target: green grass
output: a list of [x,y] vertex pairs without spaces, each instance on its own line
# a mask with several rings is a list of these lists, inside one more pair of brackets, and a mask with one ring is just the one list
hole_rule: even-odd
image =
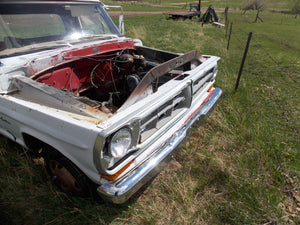
[[[299,204],[294,198],[299,198],[300,160],[299,130],[300,106],[299,96],[300,44],[298,40],[300,35],[300,25],[293,15],[265,12],[260,15],[264,22],[251,23],[255,18],[255,12],[247,12],[244,16],[240,11],[230,10],[229,19],[234,25],[229,50],[226,50],[227,41],[225,37],[226,29],[219,29],[209,24],[203,25],[195,21],[178,21],[166,20],[166,16],[161,15],[126,18],[126,36],[142,39],[144,45],[177,52],[186,52],[195,48],[204,54],[217,55],[221,57],[216,85],[223,89],[223,96],[217,108],[203,126],[195,129],[195,133],[188,139],[175,159],[154,181],[139,198],[131,200],[122,206],[69,196],[56,188],[49,179],[43,166],[33,162],[32,157],[17,146],[13,145],[2,137],[0,141],[0,218],[3,224],[172,224],[298,224],[299,220],[294,203]],[[254,32],[238,91],[234,94],[234,87],[249,32]],[[215,6],[233,3],[236,8],[241,1],[214,1]],[[275,1],[274,7],[278,4],[284,9],[288,8],[280,1]]]
[[[168,11],[173,9],[178,10],[189,10],[190,4],[197,5],[199,1],[195,0],[189,0],[185,1],[179,0],[154,0],[132,1],[119,1],[105,0],[101,1],[108,5],[122,5],[126,11],[137,11],[135,10],[144,11]],[[201,0],[201,6],[203,13],[207,9],[209,5],[212,5],[215,9],[220,10],[224,10],[224,8],[228,6],[231,10],[238,10],[253,1],[250,0],[209,0],[211,1],[205,0]],[[292,9],[292,7],[295,3],[296,0],[260,0],[263,2],[267,9],[282,10],[288,11]]]

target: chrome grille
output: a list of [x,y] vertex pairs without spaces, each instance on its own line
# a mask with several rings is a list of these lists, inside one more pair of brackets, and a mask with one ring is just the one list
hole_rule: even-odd
[[208,71],[203,75],[197,79],[193,82],[193,95],[195,95],[201,90],[202,90],[206,83],[210,81],[213,77],[214,73],[214,68],[212,68],[212,69]]
[[144,141],[153,134],[173,119],[181,115],[183,111],[184,111],[190,106],[191,102],[191,89],[190,85],[187,85],[186,87],[179,92],[173,97],[169,98],[168,100],[164,102],[155,110],[151,112],[147,115],[141,120],[141,133],[140,142]]

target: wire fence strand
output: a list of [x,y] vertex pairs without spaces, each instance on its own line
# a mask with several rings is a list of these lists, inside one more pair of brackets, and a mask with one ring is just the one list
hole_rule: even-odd
[[[253,39],[256,45],[256,46],[250,49],[248,56],[249,60],[256,65],[260,65],[254,69],[262,71],[259,74],[254,74],[267,88],[268,86],[267,75],[263,71],[266,70],[266,65],[262,65],[262,62],[258,60],[262,57],[258,52],[258,50],[262,50],[267,57],[265,58],[272,63],[278,72],[285,75],[288,79],[292,81],[298,86],[300,83],[296,77],[292,76],[290,72],[285,69],[284,68],[261,43],[256,40],[255,35],[252,35],[255,37]],[[287,179],[284,175],[285,174],[278,156],[272,142],[271,134],[267,127],[267,122],[264,117],[263,113],[260,111],[256,113],[258,113],[259,119],[262,124],[267,137],[267,144],[271,151],[277,165],[276,167],[280,174],[283,179],[286,191],[288,195],[292,201],[295,208],[297,207],[297,203],[293,194],[293,193],[289,187]],[[288,111],[283,105],[278,98],[275,93],[275,91],[270,88],[269,91],[272,103],[274,104],[281,113],[281,116],[288,129],[295,135],[296,139],[300,142],[299,130],[293,125],[292,121],[297,121]],[[232,42],[237,41],[237,43],[231,43],[231,49],[234,46],[238,46],[238,48],[243,48],[245,47],[248,34],[247,32],[242,30],[235,27],[231,34],[232,38]],[[258,93],[254,91],[255,104],[259,104],[261,97]],[[241,40],[240,33],[245,35],[244,41]],[[279,84],[284,80],[280,79],[274,82]],[[236,30],[239,32],[238,34],[234,31]],[[248,107],[247,105],[243,107]]]

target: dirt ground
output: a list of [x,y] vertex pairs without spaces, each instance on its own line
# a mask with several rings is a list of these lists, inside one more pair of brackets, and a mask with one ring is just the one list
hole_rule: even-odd
[[[125,17],[143,16],[148,15],[154,15],[163,14],[163,12],[156,11],[150,12],[134,11],[125,11],[124,14]],[[107,13],[113,18],[117,17],[121,14],[120,13],[119,11],[111,11]]]

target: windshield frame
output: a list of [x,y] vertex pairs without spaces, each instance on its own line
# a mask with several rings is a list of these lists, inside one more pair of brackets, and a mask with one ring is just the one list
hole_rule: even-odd
[[[108,15],[101,2],[83,1],[4,1],[0,1],[0,27],[2,31],[2,35],[0,32],[0,58],[24,54],[36,51],[41,51],[44,49],[53,49],[65,46],[71,46],[83,42],[110,39],[119,37],[123,37],[114,23]],[[15,20],[13,25],[21,30],[23,29],[25,33],[27,29],[22,27],[22,22],[20,19],[20,26],[17,17],[24,15],[33,15],[40,15],[41,19],[44,15],[54,17],[53,15],[58,16],[62,20],[59,29],[65,28],[61,32],[66,32],[61,35],[54,35],[42,36],[43,32],[52,35],[50,26],[50,31],[45,28],[41,31],[34,27],[29,29],[35,29],[32,35],[41,35],[37,37],[28,37],[31,33],[27,32],[23,37],[22,33],[18,33],[13,30],[10,23],[6,21],[4,17],[9,18],[8,14]],[[88,32],[85,32],[81,21],[84,16],[87,22],[98,29],[102,26],[102,31],[87,28]],[[85,8],[88,10],[93,10],[92,14],[84,10],[81,9]],[[48,22],[51,27],[51,22],[52,21]]]

